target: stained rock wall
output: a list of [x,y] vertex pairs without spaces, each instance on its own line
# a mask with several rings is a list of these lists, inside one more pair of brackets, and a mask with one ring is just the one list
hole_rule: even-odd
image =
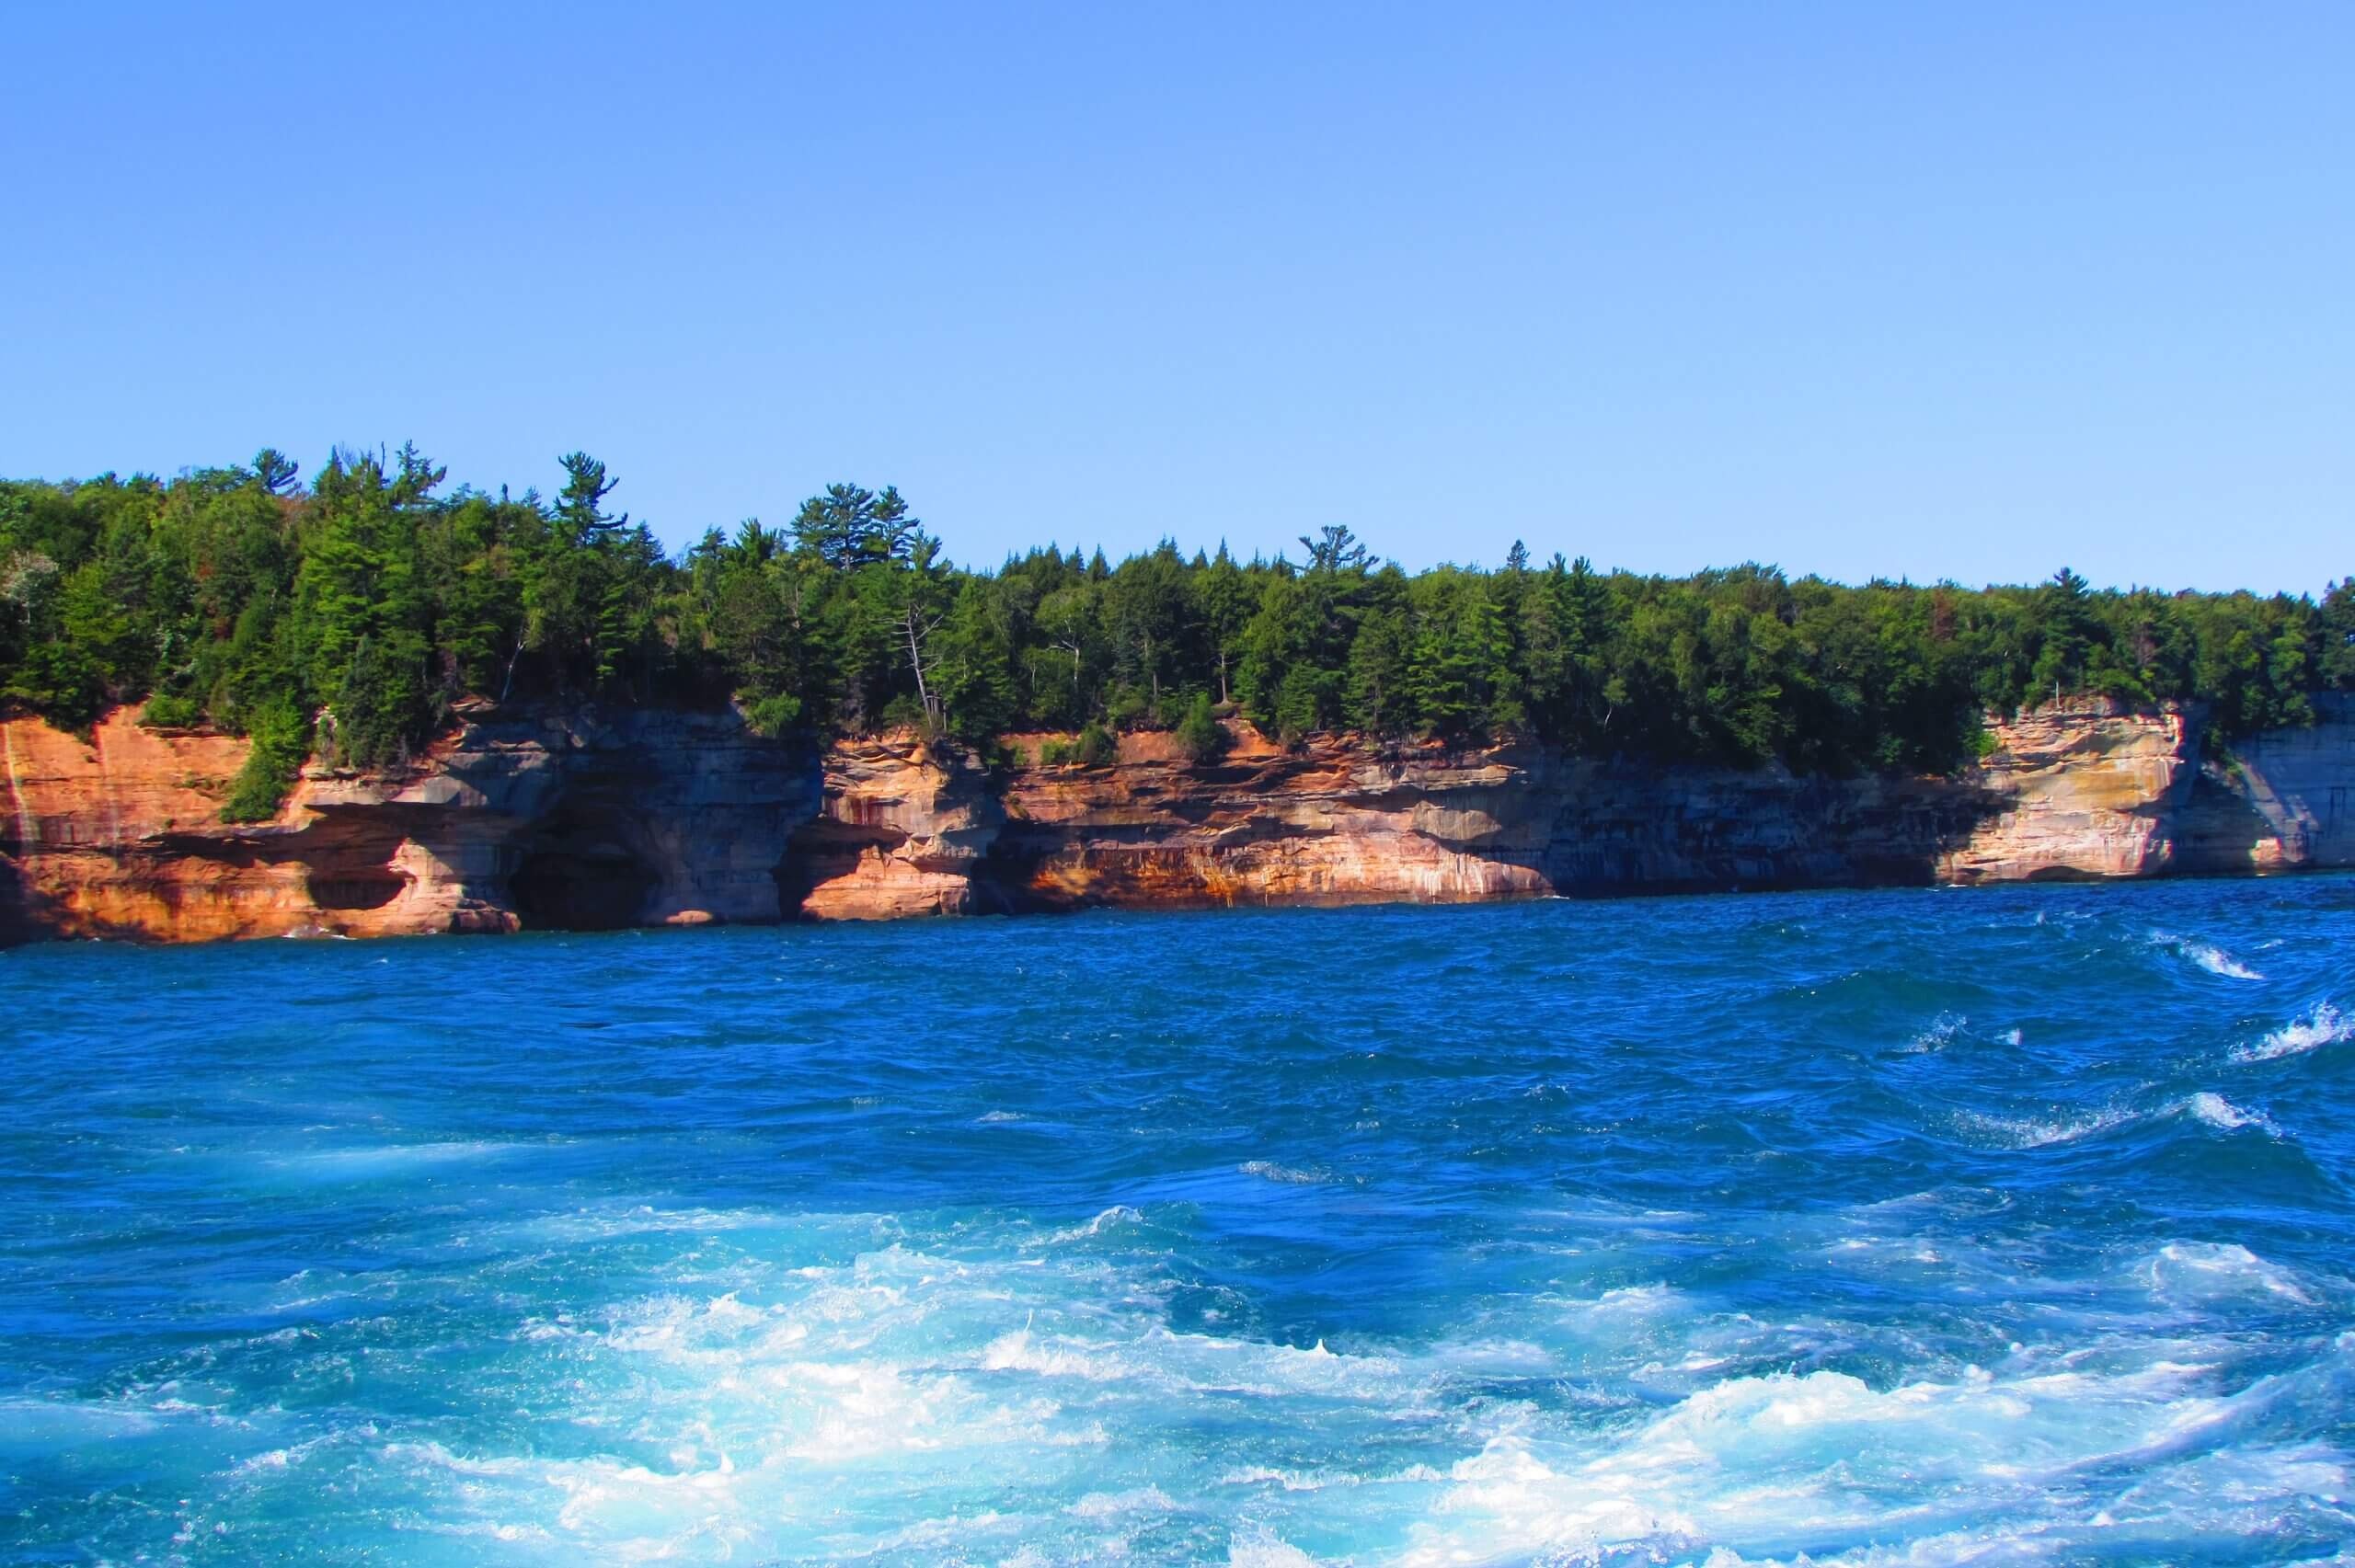
[[467,716],[409,767],[366,774],[308,768],[272,822],[224,826],[217,815],[246,744],[225,737],[148,733],[123,709],[102,720],[86,742],[29,719],[0,724],[6,816],[0,819],[0,919],[24,934],[196,940],[236,936],[511,931],[527,924],[590,927],[777,919],[777,871],[793,833],[818,810],[821,784],[815,760],[751,734],[735,715],[669,711]]
[[[1323,736],[1287,750],[1239,725],[1217,762],[1192,765],[1165,735],[1124,736],[1111,765],[985,769],[973,757],[902,736],[849,739],[818,755],[753,735],[731,712],[503,713],[478,704],[409,767],[362,774],[310,768],[273,822],[231,828],[217,814],[246,743],[210,734],[150,732],[119,711],[82,739],[25,718],[0,726],[0,939],[93,935],[175,940],[866,918],[1055,909],[1481,900],[1562,893],[2108,878],[2355,865],[2355,701],[2330,697],[2314,727],[2269,732],[2205,760],[2196,711],[2132,712],[2089,699],[1995,725],[1993,753],[1959,778],[1798,778],[1777,770],[1671,769],[1568,757],[1525,745],[1463,749]],[[1035,760],[1046,737],[1012,737],[1014,750]]]
[[[1533,747],[1373,746],[1351,738],[1320,737],[1285,751],[1242,725],[1216,763],[1189,764],[1166,735],[1124,735],[1110,766],[1017,766],[999,780],[913,747],[847,741],[829,759],[826,818],[798,846],[829,852],[798,912],[826,918],[889,918],[912,912],[1480,900],[1553,894],[2097,879],[2354,864],[2355,704],[2333,699],[2315,728],[2269,733],[2239,746],[2230,768],[2201,762],[2200,716],[2186,710],[2139,712],[2085,698],[1993,725],[1993,752],[1960,778],[1800,779],[1779,770],[1662,768],[1565,757]],[[1013,750],[1035,760],[1051,736],[1013,736]]]
[[2198,768],[2198,720],[2183,712],[2131,713],[2097,698],[2033,711],[1991,727],[1998,746],[1973,777],[1993,807],[1941,855],[1939,880],[1960,883],[2136,877],[2173,869],[2177,822]]
[[792,838],[779,879],[782,910],[818,919],[874,919],[973,912],[975,875],[1006,819],[988,773],[970,755],[931,750],[911,736],[843,740],[831,748],[824,758],[822,802],[815,817]]

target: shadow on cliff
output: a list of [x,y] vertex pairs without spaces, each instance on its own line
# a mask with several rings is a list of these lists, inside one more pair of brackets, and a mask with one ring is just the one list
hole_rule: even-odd
[[45,933],[46,922],[40,920],[18,864],[13,856],[0,853],[0,947],[28,943]]
[[590,795],[567,798],[524,830],[516,842],[509,889],[515,912],[525,930],[604,931],[624,929],[644,924],[661,883],[636,813],[621,802]]
[[785,853],[771,872],[777,888],[778,915],[781,921],[793,922],[817,919],[808,906],[819,887],[857,875],[863,856],[870,851],[886,855],[907,842],[907,833],[890,827],[845,823],[821,816],[798,829],[788,839]]
[[[2004,793],[1977,779],[1867,773],[1849,777],[1791,774],[1782,771],[1677,773],[1614,762],[1602,771],[1617,776],[1614,787],[1594,781],[1571,793],[1542,864],[1559,895],[1616,898],[1632,892],[1694,893],[1934,886],[1944,880],[1951,861],[1990,822],[2016,806]],[[1640,831],[1626,831],[1629,801],[1648,802],[1652,819]],[[1660,806],[1682,795],[1693,796],[1683,806]],[[1591,801],[1614,802],[1595,817]]]

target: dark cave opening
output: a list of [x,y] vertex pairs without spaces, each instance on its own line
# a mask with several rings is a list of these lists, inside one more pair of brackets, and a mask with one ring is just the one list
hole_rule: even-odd
[[606,931],[639,925],[658,884],[656,874],[630,846],[626,822],[618,811],[565,811],[543,822],[523,843],[521,857],[510,881],[513,906],[525,930]]
[[365,868],[338,876],[313,873],[306,883],[313,900],[323,909],[344,910],[371,910],[384,907],[400,895],[409,886],[408,877],[388,868]]

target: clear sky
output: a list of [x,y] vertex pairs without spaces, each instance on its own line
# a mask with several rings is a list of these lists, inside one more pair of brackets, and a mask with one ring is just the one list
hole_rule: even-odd
[[2035,579],[2066,562],[2098,582],[2315,590],[2355,568],[2355,4],[1892,5],[899,6],[307,7],[19,5],[1,7],[0,475],[52,477],[238,461],[273,443],[314,468],[332,443],[418,443],[461,480],[555,488],[559,452],[585,446],[621,476],[617,498],[672,544],[751,514],[776,522],[829,479],[897,484],[962,562],[1050,539],[1129,552],[1160,538],[1270,552],[1337,521],[1406,564],[1499,559],[1514,537],[1613,566],[1672,572],[1753,558],[1844,578]]

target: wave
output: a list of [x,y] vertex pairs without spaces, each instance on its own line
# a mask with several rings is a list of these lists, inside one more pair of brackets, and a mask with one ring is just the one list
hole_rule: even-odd
[[1944,1049],[1969,1024],[1968,1016],[1949,1012],[1940,1013],[1925,1028],[1916,1034],[1902,1050],[1906,1054],[1925,1054]]
[[1281,1185],[1321,1185],[1329,1179],[1325,1173],[1295,1168],[1269,1160],[1251,1160],[1237,1166],[1238,1173]]
[[[920,934],[973,947],[914,969],[917,1030],[862,1031],[848,971],[891,971],[913,928],[718,933],[612,1007],[632,1039],[575,1037],[580,986],[557,944],[448,950],[477,990],[519,979],[549,1025],[509,1060],[355,991],[340,1015],[393,1022],[318,1061],[311,1014],[179,1020],[173,976],[93,1024],[83,991],[53,1051],[24,1051],[11,1153],[28,1173],[13,1230],[18,1319],[61,1393],[114,1402],[90,1410],[0,1397],[0,1458],[40,1513],[10,1527],[51,1551],[160,1560],[179,1527],[245,1560],[330,1560],[398,1525],[425,1557],[545,1562],[1359,1563],[2059,1561],[2327,1555],[2355,1490],[2355,1326],[2344,1266],[2354,999],[2328,967],[2355,934],[2343,882],[2307,879],[2285,913],[2203,883],[2101,895],[2071,936],[2016,929],[2051,894],[1593,906],[1422,916],[1239,916],[1234,929],[1098,920],[1054,990],[1003,979],[1036,944],[1021,922]],[[1731,942],[1786,906],[1823,912],[1797,957]],[[2254,982],[2145,941],[2154,925],[2221,935]],[[1155,1002],[1169,963],[1200,961],[1202,1012],[1184,1019]],[[1250,1002],[1279,978],[1318,989],[1314,1027]],[[122,1038],[150,1026],[182,1064],[143,1084]],[[1406,981],[1371,997],[1345,983],[1369,939]],[[170,956],[174,967],[254,962],[250,949]],[[765,988],[779,942],[795,992]]]
[[1167,1513],[1176,1511],[1178,1505],[1155,1484],[1148,1485],[1118,1493],[1090,1493],[1083,1495],[1065,1509],[1069,1514],[1081,1518],[1106,1518],[1137,1513]]
[[[1660,1560],[1882,1562],[1865,1542],[1937,1543],[2083,1516],[2051,1498],[2097,1487],[2173,1487],[2156,1509],[2208,1507],[2230,1526],[2345,1482],[2343,1457],[2314,1448],[2278,1459],[2243,1441],[2272,1391],[2227,1394],[2230,1335],[2205,1323],[2252,1300],[2275,1308],[2315,1294],[2303,1276],[2234,1244],[2185,1241],[2108,1265],[2084,1286],[2166,1333],[2120,1338],[2098,1357],[2028,1349],[1988,1368],[1948,1369],[1934,1357],[1893,1381],[1773,1367],[1846,1326],[1754,1319],[1699,1292],[1660,1282],[1532,1299],[1527,1321],[1457,1321],[1431,1340],[1297,1347],[1262,1338],[1177,1333],[1166,1324],[1160,1251],[1041,1253],[1027,1222],[984,1221],[974,1253],[895,1243],[829,1264],[775,1257],[766,1236],[712,1242],[695,1265],[727,1289],[674,1289],[513,1337],[501,1370],[545,1381],[552,1411],[599,1451],[474,1448],[451,1436],[372,1436],[334,1461],[352,1484],[431,1499],[423,1528],[593,1560],[961,1561],[1200,1560],[1291,1565],[1325,1556],[1373,1564]],[[316,1491],[301,1444],[254,1432],[221,1465],[240,1488],[289,1499]],[[1548,1411],[1521,1393],[1534,1380],[1640,1380],[1644,1399]],[[1917,1242],[1955,1200],[1923,1194],[1871,1210]],[[876,1225],[874,1217],[776,1219],[838,1241]],[[1143,1217],[1122,1204],[1064,1233],[1116,1236]],[[1205,1420],[1227,1436],[1200,1447]]]
[[498,1140],[445,1140],[433,1142],[374,1145],[323,1150],[269,1158],[262,1162],[265,1168],[275,1171],[308,1173],[331,1179],[364,1179],[452,1164],[509,1158],[525,1150],[546,1147]]
[[2072,1143],[2139,1119],[2139,1113],[2131,1108],[2114,1106],[2075,1116],[2007,1117],[1970,1111],[1959,1112],[1958,1120],[1985,1136],[1994,1147],[2016,1150],[2039,1149]]
[[2234,1049],[2232,1059],[2246,1063],[2276,1059],[2300,1054],[2355,1038],[2355,1021],[2343,1014],[2334,1004],[2321,1001],[2304,1014],[2261,1037],[2258,1041]]
[[2188,1118],[2219,1133],[2255,1129],[2275,1138],[2282,1137],[2280,1128],[2263,1112],[2247,1109],[2211,1091],[2199,1091],[2178,1100],[2150,1107],[2115,1104],[2076,1115],[2012,1117],[1966,1111],[1958,1114],[1958,1121],[1978,1132],[1994,1147],[2022,1150],[2062,1146],[2120,1128],[2173,1117]]
[[2160,1247],[2137,1271],[2154,1294],[2186,1300],[2251,1295],[2269,1296],[2310,1307],[2315,1298],[2291,1272],[2262,1258],[2243,1244],[2174,1241]]
[[1126,1205],[1115,1205],[1101,1211],[1082,1224],[1055,1230],[1043,1239],[1046,1244],[1052,1245],[1097,1237],[1118,1228],[1144,1224],[1144,1216],[1138,1208]]
[[616,1201],[498,1221],[472,1228],[452,1240],[454,1246],[585,1248],[606,1242],[654,1237],[718,1237],[747,1232],[786,1232],[794,1237],[826,1237],[871,1245],[898,1233],[898,1222],[889,1215],[846,1211],[812,1212],[747,1207],[718,1209],[701,1207],[675,1207]]
[[2224,1132],[2254,1127],[2278,1138],[2280,1130],[2266,1115],[2237,1106],[2218,1093],[2202,1091],[2188,1096],[2179,1107],[2182,1112],[2211,1127]]
[[[1458,1463],[1399,1562],[1406,1568],[1539,1561],[1655,1561],[1865,1562],[1973,1561],[1936,1551],[1937,1540],[1986,1541],[1985,1528],[2030,1519],[2049,1555],[2074,1560],[2085,1551],[2047,1510],[2056,1485],[2078,1487],[2108,1472],[2126,1475],[2149,1515],[2254,1505],[2276,1508],[2333,1494],[2347,1482],[2346,1456],[2310,1445],[2283,1456],[2234,1441],[2286,1391],[2287,1379],[2262,1379],[2237,1393],[2222,1393],[2210,1366],[2159,1359],[2108,1373],[2030,1365],[2006,1375],[1982,1368],[1879,1388],[1844,1371],[1775,1372],[1723,1380],[1628,1432],[1599,1441],[1531,1431],[1501,1432]],[[2237,1460],[2221,1476],[2202,1471],[2220,1451]],[[1908,1549],[1862,1545],[1910,1537]]]
[[2214,944],[2165,931],[2154,930],[2147,936],[2151,944],[2172,951],[2211,974],[2224,978],[2255,981],[2266,979],[2262,974],[2249,967],[2234,956]]

